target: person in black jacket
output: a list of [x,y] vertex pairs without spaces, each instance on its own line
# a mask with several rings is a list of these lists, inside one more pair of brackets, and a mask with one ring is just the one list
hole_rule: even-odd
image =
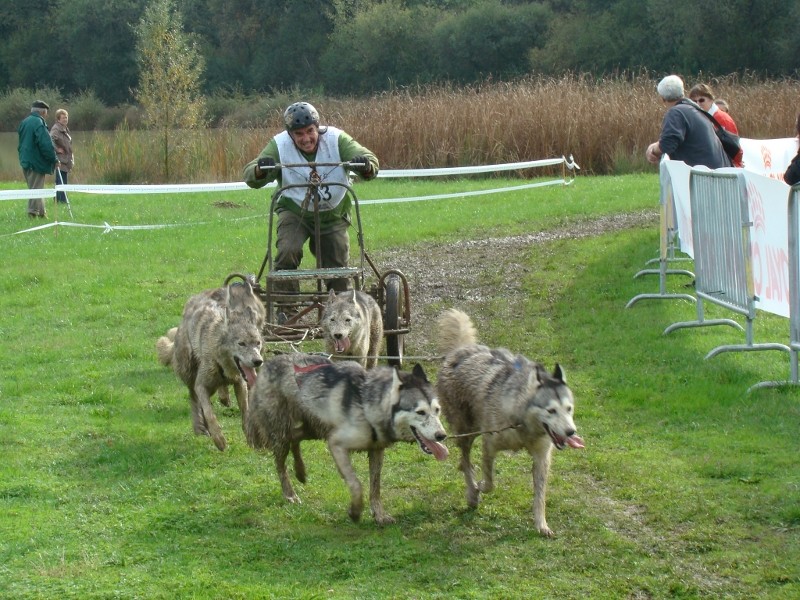
[[[783,176],[786,183],[790,185],[794,185],[800,182],[800,149],[799,147],[797,155],[793,158]],[[796,121],[796,133],[799,140],[800,138],[800,114],[799,112]]]

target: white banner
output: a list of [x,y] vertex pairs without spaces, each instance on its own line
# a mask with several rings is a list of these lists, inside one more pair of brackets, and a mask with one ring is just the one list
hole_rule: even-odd
[[798,137],[777,139],[760,140],[741,138],[740,142],[743,152],[744,169],[753,172],[775,179],[783,181],[783,174],[791,161],[798,151]]
[[[782,181],[782,175],[797,151],[797,138],[774,140],[752,140],[742,139],[742,146],[745,150],[745,169],[726,168],[717,171],[742,173],[746,181],[748,201],[752,223],[751,236],[753,275],[758,309],[789,318],[788,251],[788,200],[790,187]],[[669,201],[670,194],[674,201],[676,226],[679,234],[681,251],[693,257],[693,249],[689,184],[689,175],[692,169],[683,162],[668,160],[662,161],[661,170],[662,194],[667,194],[664,200]],[[753,154],[756,150],[760,157],[757,162]],[[709,170],[704,167],[695,167],[696,171]]]

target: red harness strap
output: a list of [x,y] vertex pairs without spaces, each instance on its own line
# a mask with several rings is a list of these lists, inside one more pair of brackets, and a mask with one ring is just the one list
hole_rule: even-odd
[[320,363],[318,364],[314,364],[303,366],[294,365],[294,370],[295,374],[303,374],[310,373],[324,367],[328,366],[332,363]]

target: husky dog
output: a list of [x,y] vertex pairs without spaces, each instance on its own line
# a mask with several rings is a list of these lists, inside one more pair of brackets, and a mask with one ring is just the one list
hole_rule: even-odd
[[331,289],[321,320],[322,333],[327,345],[327,351],[332,354],[351,356],[368,369],[376,366],[383,336],[383,326],[380,308],[374,298],[365,292],[350,290],[337,294]]
[[226,441],[211,406],[210,398],[216,391],[223,405],[231,405],[227,386],[232,383],[241,414],[243,429],[247,410],[247,386],[255,386],[256,370],[263,362],[261,355],[262,340],[261,331],[266,316],[265,309],[248,281],[232,283],[222,288],[204,291],[189,298],[185,305],[181,324],[158,339],[156,346],[159,360],[163,365],[172,367],[177,375],[189,388],[193,426],[196,434],[209,435],[219,450],[225,450]]
[[251,392],[245,432],[249,443],[255,449],[267,448],[272,450],[284,497],[290,502],[299,502],[286,472],[286,459],[291,449],[294,459],[295,476],[305,483],[305,468],[300,451],[300,440],[325,439],[333,459],[350,491],[351,501],[348,513],[352,521],[358,521],[363,510],[362,486],[355,473],[350,458],[351,451],[367,451],[369,458],[370,486],[370,507],[376,522],[383,525],[395,520],[383,510],[380,493],[380,479],[385,449],[397,441],[416,442],[423,452],[434,455],[438,460],[445,460],[449,453],[441,442],[447,437],[440,419],[440,407],[422,367],[416,364],[411,373],[399,372],[390,367],[382,366],[367,370],[354,361],[331,362],[325,357],[303,354],[277,355],[261,367],[255,388]]
[[482,482],[476,483],[469,453],[476,437],[472,435],[456,438],[461,452],[460,468],[465,476],[467,504],[473,509],[478,505],[480,492],[491,492],[494,487],[494,461],[498,451],[527,449],[533,460],[533,483],[534,493],[533,512],[536,529],[544,536],[554,536],[545,519],[545,498],[552,448],[584,448],[583,440],[577,435],[573,417],[574,402],[572,392],[566,383],[563,370],[557,363],[551,375],[541,365],[505,349],[492,349],[476,343],[475,329],[469,316],[459,310],[451,309],[443,314],[438,321],[440,350],[446,355],[436,383],[444,414],[453,434],[482,433]]

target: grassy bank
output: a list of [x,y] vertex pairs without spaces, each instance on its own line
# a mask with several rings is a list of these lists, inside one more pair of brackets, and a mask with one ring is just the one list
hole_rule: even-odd
[[[265,194],[72,197],[77,222],[102,225],[174,225],[168,229],[102,231],[67,227],[8,236],[29,225],[18,203],[0,202],[0,245],[4,258],[0,399],[0,598],[67,598],[792,598],[800,594],[800,492],[796,464],[800,397],[796,390],[767,390],[746,396],[750,383],[787,376],[787,359],[768,353],[729,354],[704,362],[703,355],[715,345],[741,341],[733,329],[661,333],[669,323],[694,317],[694,307],[684,302],[645,302],[625,310],[631,296],[657,289],[657,281],[631,278],[659,247],[655,219],[659,183],[654,175],[582,178],[574,186],[442,201],[364,206],[367,246],[377,257],[390,250],[427,251],[457,240],[480,239],[565,228],[608,214],[651,210],[652,224],[578,239],[567,236],[521,249],[511,258],[524,273],[513,283],[522,299],[511,319],[503,296],[457,304],[475,315],[483,342],[563,365],[577,398],[576,422],[588,448],[554,455],[547,518],[558,537],[548,541],[532,532],[530,466],[524,453],[499,458],[497,488],[475,512],[466,509],[454,445],[448,463],[436,464],[405,444],[387,451],[382,499],[398,523],[380,529],[368,515],[357,525],[346,518],[347,491],[322,443],[304,444],[310,482],[296,488],[304,503],[290,506],[283,501],[270,457],[256,454],[243,442],[237,410],[215,407],[231,447],[222,454],[191,432],[186,388],[155,360],[154,340],[177,322],[188,295],[219,284],[229,271],[254,271],[263,256]],[[357,188],[364,199],[463,189],[465,182],[422,183],[378,181]],[[755,337],[761,341],[787,341],[788,321],[760,314]],[[475,285],[504,278],[501,262],[473,262]],[[407,338],[407,353],[428,353],[419,340],[433,323],[417,322]],[[354,465],[364,481],[367,461],[359,455]],[[434,378],[436,363],[424,364]],[[680,279],[669,284],[684,292]]]

